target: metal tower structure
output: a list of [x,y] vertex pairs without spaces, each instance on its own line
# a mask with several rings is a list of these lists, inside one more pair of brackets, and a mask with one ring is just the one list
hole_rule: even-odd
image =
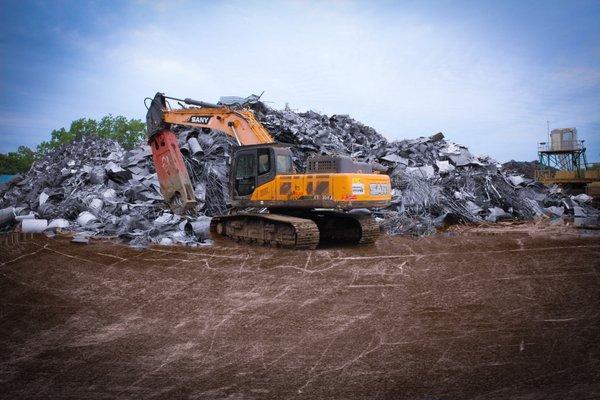
[[576,128],[564,128],[562,129],[555,129],[550,132],[549,142],[543,142],[538,144],[538,154],[540,165],[540,169],[537,173],[536,178],[545,183],[574,182],[586,182],[586,171],[588,167],[586,156],[586,149],[584,145],[584,140],[577,140],[577,132]]

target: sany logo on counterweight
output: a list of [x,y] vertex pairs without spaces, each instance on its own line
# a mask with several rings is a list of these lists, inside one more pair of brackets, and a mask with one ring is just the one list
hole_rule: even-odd
[[189,122],[193,123],[202,124],[208,124],[211,118],[211,116],[204,116],[194,115],[190,117]]

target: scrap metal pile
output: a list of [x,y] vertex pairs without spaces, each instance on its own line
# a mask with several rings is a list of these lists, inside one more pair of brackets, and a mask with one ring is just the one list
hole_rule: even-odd
[[[131,151],[125,151],[115,142],[97,138],[85,138],[55,150],[36,162],[28,173],[16,178],[0,190],[0,229],[7,230],[15,228],[32,232],[67,230],[76,232],[75,240],[86,241],[89,236],[115,236],[134,245],[185,243],[183,244],[210,243],[208,229],[210,216],[227,212],[228,199],[228,160],[235,142],[221,132],[208,130],[192,130],[175,127],[174,131],[179,135],[181,150],[193,184],[198,202],[198,212],[193,215],[179,216],[172,214],[162,199],[149,148],[144,144]],[[392,205],[387,209],[374,212],[387,233],[427,235],[448,224],[464,222],[475,223],[505,219],[529,219],[546,217],[561,222],[570,219],[585,225],[598,223],[599,212],[588,204],[591,199],[586,195],[566,196],[558,188],[549,188],[528,178],[503,172],[500,165],[489,157],[472,155],[466,147],[446,141],[441,133],[428,137],[390,142],[373,129],[345,115],[327,116],[313,111],[297,112],[288,109],[274,110],[255,99],[250,105],[259,120],[271,133],[278,142],[289,143],[294,153],[296,169],[302,171],[307,157],[314,154],[349,155],[360,161],[376,162],[387,168],[392,181],[393,195]]]
[[[145,245],[151,242],[163,244],[183,243],[188,244],[207,242],[210,218],[203,216],[180,216],[172,214],[166,206],[160,193],[159,184],[152,162],[149,146],[142,145],[131,151],[125,151],[116,142],[98,138],[85,138],[54,150],[35,162],[28,173],[16,177],[1,191],[0,229],[7,230],[15,227],[24,232],[42,232],[51,233],[59,230],[76,232],[74,241],[86,242],[90,236],[117,237],[133,245]],[[216,186],[220,190],[221,179],[215,176],[209,160],[206,167],[194,165],[194,179],[201,210],[212,212],[213,206],[205,194]],[[221,147],[215,154],[207,154],[207,160],[224,158]]]
[[313,111],[298,113],[287,108],[283,110],[274,110],[256,101],[252,106],[260,121],[278,141],[292,144],[296,158],[296,167],[301,171],[307,156],[314,154],[340,154],[349,155],[360,161],[374,162],[386,166],[392,181],[393,195],[392,207],[375,213],[387,233],[424,235],[434,233],[439,227],[458,222],[493,222],[503,219],[532,219],[536,217],[555,219],[558,223],[572,218],[577,225],[597,225],[600,214],[590,204],[591,198],[585,195],[565,196],[559,188],[550,188],[523,176],[504,172],[499,163],[486,156],[473,156],[466,147],[446,141],[442,132],[429,137],[390,142],[372,128],[364,125],[346,115],[334,115],[330,117]]

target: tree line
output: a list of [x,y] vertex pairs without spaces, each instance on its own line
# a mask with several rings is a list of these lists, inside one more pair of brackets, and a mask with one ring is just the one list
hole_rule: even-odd
[[78,119],[72,122],[68,130],[63,128],[53,130],[50,135],[50,140],[42,142],[34,150],[26,146],[21,146],[14,152],[0,153],[0,174],[6,174],[10,175],[28,171],[34,161],[48,152],[63,145],[84,137],[91,136],[115,140],[126,149],[131,149],[146,136],[146,124],[139,119],[128,119],[123,116],[116,116],[108,115],[98,120],[84,118]]

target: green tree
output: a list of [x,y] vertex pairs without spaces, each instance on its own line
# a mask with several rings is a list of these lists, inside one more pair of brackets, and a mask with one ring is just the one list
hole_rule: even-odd
[[75,139],[80,139],[84,137],[89,136],[96,135],[98,132],[98,124],[96,120],[90,119],[81,118],[72,122],[69,131],[69,136]]
[[39,144],[35,152],[27,147],[22,145],[16,152],[10,152],[6,154],[0,153],[0,174],[13,174],[27,171],[30,167],[36,157],[40,157],[47,152],[81,138],[92,136],[115,140],[126,149],[130,149],[142,141],[146,134],[146,128],[145,123],[138,119],[128,119],[123,116],[114,116],[109,114],[98,121],[93,119],[85,118],[81,118],[72,122],[68,130],[64,128],[54,129],[50,134],[50,139]]
[[108,138],[115,140],[121,144],[126,149],[131,149],[145,137],[146,131],[145,123],[138,119],[132,119],[128,120],[126,117],[120,116],[115,117],[109,114],[101,119],[97,125],[97,133],[99,137]]
[[64,128],[52,130],[49,141],[42,142],[37,148],[37,152],[41,154],[77,139],[92,136],[115,140],[126,149],[130,149],[139,143],[145,137],[146,131],[145,123],[138,119],[128,119],[123,116],[114,116],[109,114],[98,121],[93,119],[83,118],[73,121],[70,126],[69,131]]
[[26,146],[20,146],[16,152],[10,152],[6,154],[0,154],[0,174],[6,174],[11,175],[26,171],[29,169],[35,158],[35,152]]

